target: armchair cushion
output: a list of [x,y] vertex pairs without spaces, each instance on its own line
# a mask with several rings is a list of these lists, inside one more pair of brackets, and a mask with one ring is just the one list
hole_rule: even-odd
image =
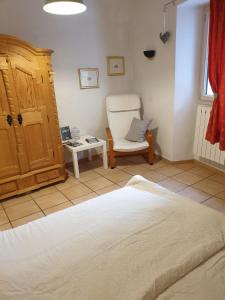
[[126,95],[112,95],[107,97],[106,100],[107,113],[109,126],[110,129],[113,137],[113,139],[120,138],[124,138],[128,132],[131,123],[134,117],[135,118],[140,119],[140,114],[141,102],[139,96],[137,95],[132,94],[128,95],[124,94]]
[[139,110],[141,109],[141,105],[140,98],[138,95],[134,94],[125,94],[121,95],[112,95],[107,97],[106,100],[107,111],[112,112],[119,112],[126,111]]
[[112,142],[114,142],[113,149],[114,151],[123,152],[131,152],[143,150],[148,148],[149,146],[148,142],[147,141],[141,142],[143,143],[136,142],[132,142],[122,138],[117,138]]
[[126,139],[129,141],[137,142],[141,143],[145,141],[145,135],[147,130],[150,123],[150,121],[141,120],[136,118],[133,118],[130,128],[125,138]]

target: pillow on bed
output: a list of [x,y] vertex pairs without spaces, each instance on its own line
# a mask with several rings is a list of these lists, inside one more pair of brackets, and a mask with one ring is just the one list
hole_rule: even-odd
[[150,123],[150,121],[141,120],[136,118],[133,118],[130,128],[125,138],[126,139],[129,141],[137,142],[141,142],[140,143],[145,141],[145,135]]

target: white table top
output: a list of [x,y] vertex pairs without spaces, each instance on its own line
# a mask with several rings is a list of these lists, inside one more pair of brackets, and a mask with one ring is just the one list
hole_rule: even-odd
[[80,140],[76,140],[76,141],[72,139],[68,141],[82,143],[82,145],[75,147],[70,146],[65,144],[62,144],[71,152],[77,152],[86,150],[91,149],[105,145],[106,141],[98,138],[99,142],[97,143],[90,143],[86,142],[85,138],[93,138],[95,137],[88,135],[84,135],[86,136],[81,136]]

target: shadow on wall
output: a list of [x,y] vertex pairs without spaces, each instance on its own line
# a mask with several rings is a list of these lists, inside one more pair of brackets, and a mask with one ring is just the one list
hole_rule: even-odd
[[154,128],[151,128],[152,134],[153,132],[154,142],[154,148],[155,154],[156,154],[161,157],[162,155],[162,151],[160,146],[157,142],[158,138],[158,127]]
[[[150,119],[150,130],[152,131],[154,139],[154,145],[155,153],[157,153],[157,155],[162,156],[162,152],[160,147],[158,143],[157,144],[158,136],[158,128],[159,127],[155,126],[155,123],[153,119]],[[142,120],[144,117],[144,107],[142,98],[140,98],[141,102],[141,108],[140,110]]]

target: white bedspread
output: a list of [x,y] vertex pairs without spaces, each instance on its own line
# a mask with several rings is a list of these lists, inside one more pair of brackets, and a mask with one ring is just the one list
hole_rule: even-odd
[[[218,298],[213,298],[206,292],[203,298],[203,293],[198,287],[209,281],[215,270],[221,281],[217,286],[225,285],[225,217],[221,214],[172,193],[136,175],[126,187],[44,218],[9,231],[0,232],[0,299],[34,300],[57,299],[74,300],[116,300],[187,299],[210,300],[225,299],[224,289],[220,288],[217,292]],[[200,277],[198,285],[190,283]],[[190,298],[190,291],[195,297],[199,293],[200,297]]]

